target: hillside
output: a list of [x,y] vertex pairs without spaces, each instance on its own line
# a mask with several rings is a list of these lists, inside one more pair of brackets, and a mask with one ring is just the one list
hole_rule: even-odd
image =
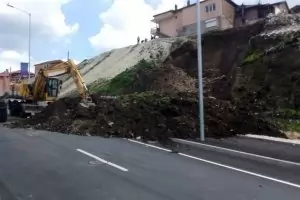
[[[141,136],[146,139],[157,139],[165,141],[169,137],[198,138],[197,77],[197,47],[195,38],[172,38],[170,39],[160,39],[143,44],[115,50],[83,62],[79,66],[91,91],[94,93],[93,98],[97,105],[94,110],[82,110],[77,108],[78,98],[63,98],[53,104],[39,115],[21,124],[23,126],[62,132],[87,135],[110,135],[126,137],[136,137]],[[241,134],[259,134],[286,137],[280,130],[298,131],[298,118],[300,118],[298,76],[300,72],[299,45],[300,21],[298,15],[271,16],[265,20],[246,27],[211,33],[204,35],[202,43],[203,49],[205,112],[205,131],[209,137],[226,137]],[[64,95],[69,94],[67,88],[71,88],[69,79],[64,85]]]
[[[142,44],[138,44],[118,49],[112,50],[108,52],[103,53],[91,59],[85,60],[78,65],[78,69],[79,68],[87,85],[89,85],[98,80],[106,80],[112,78],[118,74],[131,67],[137,64],[142,59],[158,62],[165,60],[174,46],[175,45],[179,45],[188,38],[183,38],[156,39]],[[59,96],[67,96],[68,92],[75,91],[75,86],[70,78],[64,80],[62,91]]]

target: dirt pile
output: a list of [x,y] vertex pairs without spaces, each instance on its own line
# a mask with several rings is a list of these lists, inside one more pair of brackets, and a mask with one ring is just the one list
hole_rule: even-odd
[[282,14],[284,15],[271,16],[266,19],[263,31],[259,34],[253,36],[249,42],[249,47],[241,65],[237,69],[236,81],[233,89],[233,93],[237,101],[244,103],[246,109],[259,113],[267,119],[278,126],[282,130],[300,132],[300,84],[299,80],[300,76],[300,15]]
[[[78,107],[79,99],[69,98],[59,100],[49,106],[46,110],[30,119],[24,121],[14,125],[67,133],[83,135],[90,135],[111,136],[135,138],[140,137],[146,140],[158,140],[165,143],[170,137],[189,138],[199,138],[198,123],[198,105],[195,94],[187,93],[179,93],[175,95],[151,92],[137,94],[127,95],[113,99],[104,98],[98,95],[93,96],[96,107],[88,112]],[[206,116],[206,125],[205,129],[208,137],[226,137],[233,136],[237,134],[254,133],[259,133],[263,131],[270,135],[278,135],[278,132],[274,129],[265,121],[245,111],[237,109],[230,102],[220,101],[213,98],[205,98]]]

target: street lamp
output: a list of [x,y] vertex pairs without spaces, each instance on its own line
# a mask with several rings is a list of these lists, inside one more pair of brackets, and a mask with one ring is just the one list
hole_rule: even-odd
[[204,124],[204,114],[203,95],[203,91],[202,68],[203,70],[202,63],[202,51],[201,32],[201,16],[200,18],[201,13],[200,0],[197,0],[197,39],[198,57],[198,81],[199,107],[199,117],[200,139],[202,142],[205,141]]
[[22,9],[16,7],[8,3],[7,2],[7,6],[15,9],[27,15],[28,15],[29,19],[28,35],[29,36],[28,43],[28,83],[30,80],[30,70],[31,60],[30,62],[31,58],[30,60],[31,54],[31,13],[28,12]]

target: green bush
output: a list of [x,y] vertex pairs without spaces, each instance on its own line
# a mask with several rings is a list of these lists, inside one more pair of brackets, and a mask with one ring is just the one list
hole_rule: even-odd
[[110,80],[96,85],[91,86],[90,89],[92,92],[99,93],[103,93],[111,95],[119,95],[123,94],[125,90],[134,84],[136,74],[141,70],[152,68],[155,66],[154,62],[150,62],[143,59],[136,64],[136,65],[131,68],[127,69]]
[[262,57],[263,53],[262,53],[258,51],[253,51],[255,52],[249,53],[248,54],[244,60],[243,61],[243,65],[252,63],[258,60]]

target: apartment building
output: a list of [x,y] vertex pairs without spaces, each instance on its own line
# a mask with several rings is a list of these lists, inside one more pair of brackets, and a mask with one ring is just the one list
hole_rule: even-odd
[[282,1],[277,3],[269,4],[265,4],[247,5],[243,5],[243,4],[237,8],[236,12],[235,23],[235,27],[238,27],[254,23],[261,19],[263,19],[267,17],[267,15],[271,14],[290,13],[288,5],[286,1]]
[[[234,27],[238,27],[250,24],[266,17],[271,13],[275,14],[284,13],[289,13],[290,11],[286,1],[281,1],[271,4],[265,4],[245,5],[243,4],[239,6],[231,0],[204,0],[200,2],[201,16],[200,15],[201,22],[201,29],[202,33],[217,30],[222,30]],[[172,10],[154,15],[151,21],[155,23],[156,27],[151,29],[151,35],[162,37],[167,37],[189,35],[195,35],[197,31],[197,4],[190,4],[188,0],[185,7],[178,9],[176,4]],[[297,12],[297,7],[295,7],[294,12]]]
[[300,5],[298,5],[294,6],[292,9],[291,7],[291,12],[296,14],[296,13],[300,14]]
[[61,63],[63,63],[63,61],[61,60],[51,60],[53,61],[49,61],[41,63],[35,65],[35,74],[36,74],[38,73],[40,69],[45,68],[51,68],[51,67]]
[[[197,17],[196,13],[197,11],[197,7],[196,3],[190,4],[188,0],[185,7],[178,9],[176,4],[172,10],[154,15],[152,20],[156,25],[156,27],[151,29],[151,34],[156,36],[163,37],[167,37],[187,35],[192,35],[196,34],[197,28]],[[235,11],[238,6],[234,2],[230,0],[205,0],[200,2],[201,14],[200,18],[201,20],[201,27],[202,33],[215,30],[221,30],[233,27],[235,18]]]

